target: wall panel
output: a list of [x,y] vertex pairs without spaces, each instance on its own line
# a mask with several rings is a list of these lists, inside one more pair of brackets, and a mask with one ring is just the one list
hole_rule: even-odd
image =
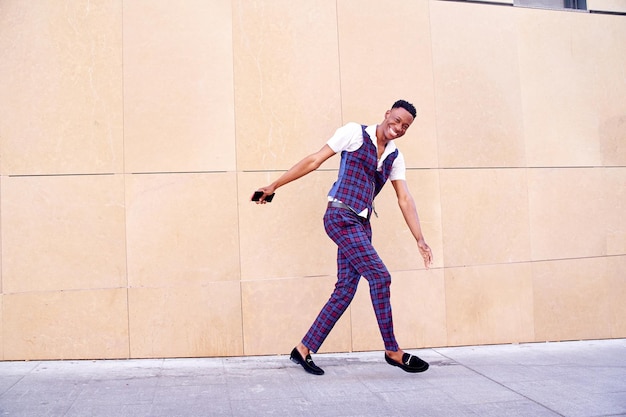
[[532,237],[529,228],[529,211],[527,189],[527,173],[525,169],[456,169],[441,171],[442,220],[444,260],[447,267],[500,263],[521,262],[529,259],[531,249],[530,244]]
[[128,302],[126,289],[106,289],[104,290],[36,292],[17,294],[3,294],[3,326],[4,338],[4,360],[85,359],[102,359],[129,358]]
[[609,287],[609,282],[616,282],[608,276],[608,258],[588,258],[532,263],[535,337],[536,341],[550,341],[607,338],[611,337],[613,325],[611,321],[612,309],[610,293],[618,289]]
[[130,355],[137,358],[177,357],[235,356],[243,354],[241,291],[239,281],[206,283],[201,286],[193,284],[178,287],[154,288],[129,288],[129,313]]
[[52,176],[2,177],[2,289],[5,294],[32,291],[78,290],[127,287],[126,266],[124,182],[122,175],[82,175],[78,176]]
[[446,301],[448,345],[487,344],[525,342],[533,341],[535,337],[535,325],[533,321],[533,280],[531,264],[526,263],[507,264],[457,268],[446,268],[445,273]]
[[522,90],[524,135],[526,144],[528,165],[536,167],[565,166],[597,166],[602,164],[602,155],[598,138],[599,120],[596,92],[595,74],[597,70],[596,56],[598,48],[594,31],[603,29],[593,26],[593,18],[581,13],[558,12],[558,19],[542,10],[520,9],[518,14],[519,24],[518,34],[519,62]]
[[127,233],[128,255],[128,281],[130,287],[177,287],[196,286],[215,281],[239,281],[239,239],[236,192],[236,175],[232,173],[183,173],[177,174],[146,174],[126,176]]
[[306,155],[319,149],[341,123],[341,112],[337,34],[336,2],[332,0],[309,0],[296,2],[284,0],[250,2],[241,0],[233,0],[233,40],[235,95],[235,109],[237,117],[237,161],[239,170],[263,170],[286,169]]
[[573,168],[569,169],[548,168],[544,169],[532,169],[528,171],[528,191],[532,260],[564,259],[568,258],[605,256],[607,252],[608,213],[616,208],[606,206],[606,186],[604,182],[604,170],[593,168]]
[[437,141],[439,152],[439,167],[523,167],[526,163],[520,84],[515,17],[516,9],[511,8],[441,1],[432,1],[431,8],[433,66],[437,119]]
[[611,309],[609,315],[610,337],[615,338],[623,338],[626,333],[626,320],[623,319],[626,317],[626,305],[623,301],[626,297],[626,255],[620,255],[622,256],[610,257],[607,260],[607,269],[609,296],[607,301],[610,303]]
[[603,214],[607,243],[607,255],[622,255],[626,254],[626,216],[623,215],[626,213],[626,167],[620,168],[610,168],[603,170],[600,186],[604,194]]
[[2,153],[2,174],[120,173],[123,168],[122,23],[122,0],[107,1],[74,1],[67,3],[50,1],[34,2],[5,1],[0,9],[0,92],[0,114],[0,149]]
[[397,99],[404,99],[414,104],[418,114],[407,134],[400,141],[399,145],[405,155],[407,166],[413,168],[438,167],[434,102],[434,96],[429,2],[397,0],[382,2],[374,0],[345,0],[337,2],[339,47],[339,56],[341,68],[341,91],[343,123],[354,122],[369,125],[381,123],[385,113]]
[[162,0],[124,1],[124,135],[126,172],[162,172],[231,171],[235,169],[232,22],[231,0],[188,0],[175,4]]
[[[624,16],[591,15],[589,27],[589,48],[585,51],[587,59],[595,62],[593,83],[596,103],[592,103],[597,109],[599,130],[598,134],[603,166],[626,166],[626,100],[621,99],[626,96],[626,86],[624,70],[626,66],[626,25],[624,25]],[[626,3],[622,3],[622,8],[626,10]]]

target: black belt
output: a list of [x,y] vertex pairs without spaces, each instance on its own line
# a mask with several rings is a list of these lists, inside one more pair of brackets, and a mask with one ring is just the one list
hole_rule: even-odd
[[351,207],[340,201],[331,201],[327,204],[329,208],[340,208],[348,210],[355,214],[358,218],[363,219],[367,219],[369,220],[371,212],[371,210],[368,210],[368,214],[367,218],[361,216],[353,209]]

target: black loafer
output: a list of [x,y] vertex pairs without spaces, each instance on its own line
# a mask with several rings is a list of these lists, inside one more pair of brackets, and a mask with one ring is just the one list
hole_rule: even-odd
[[403,359],[402,363],[398,363],[392,359],[385,353],[385,359],[388,364],[399,367],[405,371],[411,373],[417,373],[426,371],[429,368],[429,364],[418,357],[407,353],[403,353]]
[[324,371],[316,365],[312,360],[312,359],[309,353],[306,358],[302,358],[302,356],[296,348],[294,348],[291,353],[290,358],[291,361],[302,366],[306,372],[316,375],[323,375]]

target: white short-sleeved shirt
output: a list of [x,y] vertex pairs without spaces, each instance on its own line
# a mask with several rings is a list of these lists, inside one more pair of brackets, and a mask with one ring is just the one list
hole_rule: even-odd
[[[357,150],[362,146],[364,138],[361,125],[357,123],[351,122],[337,129],[334,135],[327,141],[327,145],[336,153],[344,151],[352,152]],[[406,180],[406,168],[404,158],[401,152],[398,149],[398,155],[392,165],[389,180]],[[386,157],[397,149],[395,143],[391,140],[387,145],[381,157],[378,161],[377,169],[380,171],[383,163]],[[376,137],[376,131],[377,125],[366,126],[366,131],[375,147],[378,149]],[[368,217],[368,210],[367,208],[357,215],[364,217]],[[332,196],[328,196],[329,201],[335,200]]]
[[[353,152],[360,148],[363,142],[362,126],[357,123],[351,122],[336,130],[335,134],[328,140],[327,144],[334,152],[339,153],[343,151]],[[392,164],[392,168],[390,173],[389,180],[406,180],[406,168],[404,158],[399,150],[398,155]],[[378,161],[377,169],[380,171],[383,163],[386,157],[397,149],[394,141],[389,141],[382,156]],[[376,131],[377,125],[371,125],[365,129],[375,147],[378,149],[376,137]]]

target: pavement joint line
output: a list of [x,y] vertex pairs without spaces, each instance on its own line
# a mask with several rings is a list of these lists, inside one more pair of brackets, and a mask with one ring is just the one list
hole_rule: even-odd
[[539,406],[545,409],[562,417],[566,417],[566,416],[551,408],[507,386],[503,383],[496,380],[475,369],[468,365],[462,363],[451,358],[438,350],[439,349],[434,348],[433,351],[444,357],[457,363],[463,367],[476,374],[504,388],[509,391],[514,393]]

